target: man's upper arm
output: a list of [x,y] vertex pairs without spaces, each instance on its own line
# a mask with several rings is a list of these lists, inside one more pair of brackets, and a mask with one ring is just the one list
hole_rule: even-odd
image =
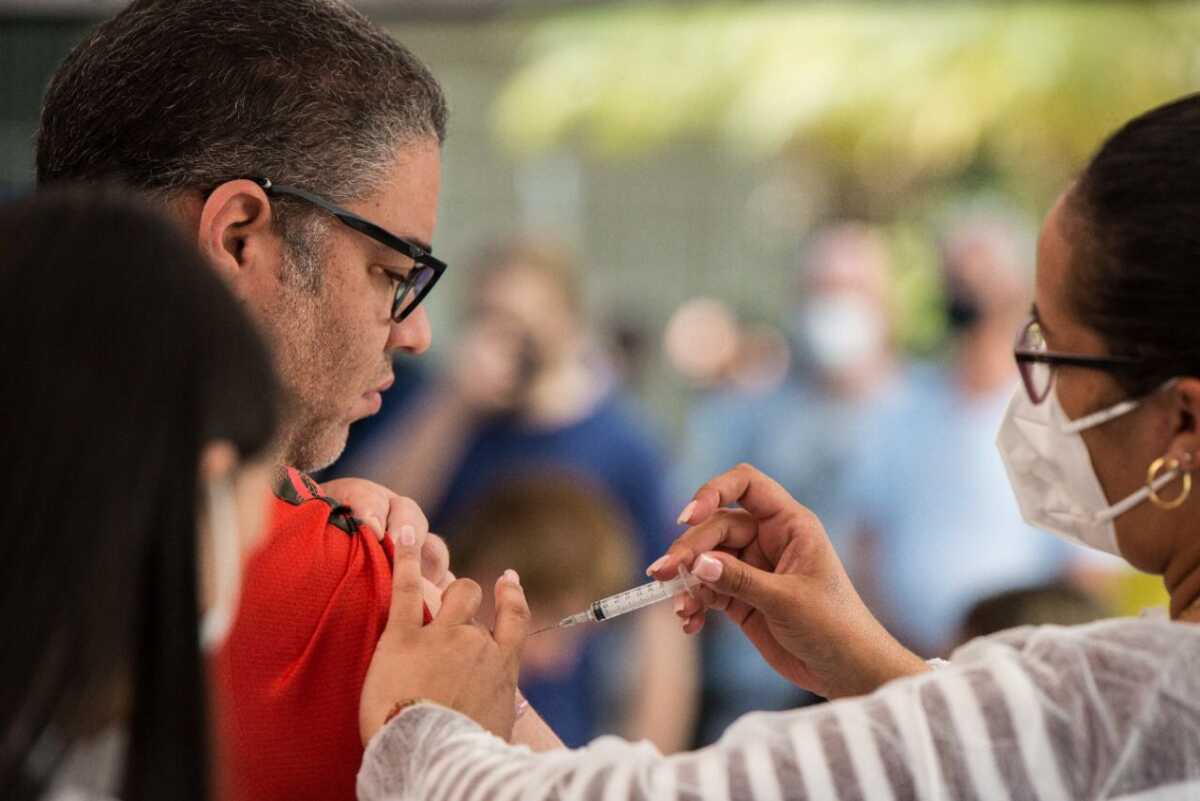
[[237,622],[217,662],[227,701],[221,723],[230,752],[228,756],[231,797],[241,799],[354,799],[354,778],[362,753],[357,720],[360,688],[386,618],[390,595],[390,541],[380,542],[332,502],[316,495],[315,484],[290,469],[271,511],[271,522],[265,545],[248,561]]

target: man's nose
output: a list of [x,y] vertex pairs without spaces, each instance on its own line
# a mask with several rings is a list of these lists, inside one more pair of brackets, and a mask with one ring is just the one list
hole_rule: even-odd
[[401,351],[413,356],[423,354],[430,347],[432,335],[430,323],[426,312],[423,306],[418,306],[410,315],[401,322],[392,324],[388,344],[388,351]]

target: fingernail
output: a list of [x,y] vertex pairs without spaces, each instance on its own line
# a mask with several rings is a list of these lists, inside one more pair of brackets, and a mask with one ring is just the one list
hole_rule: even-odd
[[722,562],[707,554],[703,554],[696,559],[692,570],[693,574],[702,580],[708,582],[714,582],[720,579],[723,571],[723,566]]
[[685,597],[682,595],[677,595],[674,599],[674,611],[677,616],[683,613],[685,606]]
[[518,573],[514,570],[510,568],[505,570],[502,577],[507,581],[519,587],[520,586],[520,579]]
[[669,555],[664,555],[652,563],[646,570],[646,576],[652,576],[655,571],[656,571],[666,564],[669,558]]
[[686,524],[690,519],[696,508],[697,504],[695,499],[687,504],[678,517],[676,522],[681,525]]
[[416,543],[415,528],[411,525],[406,525],[400,527],[398,539],[400,545],[405,546],[411,546]]

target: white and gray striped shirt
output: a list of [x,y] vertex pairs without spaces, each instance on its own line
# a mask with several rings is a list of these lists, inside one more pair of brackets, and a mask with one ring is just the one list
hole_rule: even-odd
[[972,642],[956,652],[948,667],[889,684],[872,695],[784,713],[754,713],[737,721],[717,744],[695,752],[664,758],[650,745],[603,737],[583,749],[539,754],[507,744],[455,712],[430,704],[417,705],[400,714],[369,744],[357,782],[360,801],[810,801],[925,801],[933,799],[1083,801],[1195,801],[1200,798],[1200,625],[1128,618],[1075,627],[1026,627]]

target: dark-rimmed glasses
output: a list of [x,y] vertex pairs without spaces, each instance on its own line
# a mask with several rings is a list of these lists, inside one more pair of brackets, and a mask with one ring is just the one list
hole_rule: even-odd
[[1052,388],[1056,367],[1069,366],[1108,371],[1127,370],[1141,363],[1141,359],[1124,356],[1093,356],[1049,351],[1037,317],[1033,315],[1020,329],[1014,347],[1014,355],[1024,387],[1031,402],[1036,405],[1045,400]]
[[274,183],[268,178],[249,177],[269,195],[282,195],[298,198],[330,214],[344,224],[401,255],[406,261],[400,272],[381,267],[394,284],[394,293],[390,316],[395,323],[400,323],[423,301],[448,266],[423,248],[397,236],[354,213],[342,208],[319,196],[298,188]]

